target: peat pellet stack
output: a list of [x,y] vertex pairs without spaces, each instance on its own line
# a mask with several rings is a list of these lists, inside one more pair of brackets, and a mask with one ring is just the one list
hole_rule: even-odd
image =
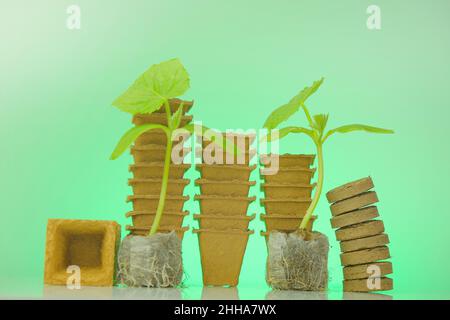
[[392,290],[393,286],[392,278],[385,277],[392,273],[392,263],[388,261],[390,254],[388,246],[389,238],[385,233],[383,221],[374,219],[379,217],[378,208],[373,205],[379,201],[375,191],[371,191],[374,187],[372,179],[369,177],[348,183],[332,190],[327,193],[327,199],[331,204],[330,208],[332,213],[331,226],[336,229],[336,238],[340,243],[341,253],[340,257],[344,275],[344,292],[366,292]]
[[[221,286],[237,286],[249,235],[253,233],[248,227],[249,222],[255,217],[247,215],[248,207],[257,198],[249,196],[249,191],[256,181],[249,181],[251,172],[255,169],[255,165],[250,166],[249,163],[255,154],[254,149],[249,148],[255,139],[254,135],[241,135],[235,134],[232,136],[228,135],[226,140],[233,140],[234,144],[240,147],[239,139],[246,141],[244,151],[237,155],[227,154],[225,147],[221,148],[217,144],[211,145],[212,141],[202,141],[202,149],[208,152],[208,148],[215,150],[213,155],[215,159],[222,159],[222,164],[199,164],[195,166],[202,176],[194,182],[200,189],[200,195],[194,196],[200,205],[200,214],[195,214],[194,218],[198,221],[199,229],[193,231],[198,234],[204,285]],[[227,164],[227,157],[234,159],[233,164]],[[238,164],[238,156],[243,158],[242,164]]]
[[[274,174],[265,174],[261,168],[261,175],[264,181],[261,185],[261,190],[265,193],[265,198],[261,200],[261,204],[265,209],[266,214],[261,216],[261,220],[265,221],[266,231],[261,233],[267,239],[271,231],[292,232],[298,229],[304,216],[311,202],[311,197],[315,184],[310,183],[316,170],[310,167],[314,161],[315,155],[306,155],[284,154],[282,155],[273,154],[269,155],[262,155],[260,159],[261,165],[266,168],[275,166],[278,160],[278,172]],[[307,227],[310,231],[316,217],[312,217]]]
[[[155,217],[160,197],[167,140],[166,134],[161,130],[150,130],[138,137],[130,150],[135,162],[129,167],[133,177],[127,182],[134,193],[126,199],[132,203],[133,209],[125,215],[132,218],[132,224],[125,227],[134,235],[147,235]],[[169,173],[169,178],[165,205],[158,232],[169,232],[174,230],[181,239],[188,228],[182,228],[183,219],[188,213],[183,210],[184,203],[190,198],[183,195],[184,189],[189,183],[188,179],[182,178],[191,165],[181,163],[183,158],[179,157],[178,161],[174,162],[172,157]],[[167,118],[164,106],[152,114],[140,114],[133,116],[132,123],[137,126],[150,123],[167,125]],[[173,115],[183,102],[183,115],[181,120],[180,127],[192,122],[192,116],[186,114],[191,108],[194,102],[172,99],[169,104]],[[174,137],[174,147],[180,142],[181,137]],[[190,149],[184,148],[184,156],[188,155]]]

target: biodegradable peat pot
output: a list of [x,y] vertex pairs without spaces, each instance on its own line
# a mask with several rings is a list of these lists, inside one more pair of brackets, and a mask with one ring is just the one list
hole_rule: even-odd
[[366,279],[373,274],[372,268],[375,267],[379,268],[380,273],[379,276],[383,277],[393,273],[392,262],[376,262],[362,265],[344,267],[343,272],[345,280]]
[[388,246],[378,247],[369,249],[365,249],[356,251],[342,253],[340,256],[342,266],[351,266],[355,265],[366,264],[383,260],[390,258],[390,254]]
[[299,232],[285,233],[275,231],[270,233],[268,244],[267,273],[266,276],[267,283],[274,289],[311,291],[323,291],[327,289],[328,281],[328,257],[329,245],[328,238],[319,232],[309,233],[307,240]]
[[[189,112],[192,107],[194,103],[194,101],[189,101],[183,100],[176,98],[172,98],[174,99],[169,99],[169,103],[170,109],[172,114],[178,111],[179,108],[182,102],[183,105],[183,114]],[[166,113],[166,110],[164,105],[163,105],[154,113]]]
[[215,196],[195,195],[194,199],[199,201],[201,213],[207,215],[224,215],[228,216],[233,215],[239,216],[237,215],[246,215],[248,207],[250,203],[256,200],[256,196],[250,197],[241,197],[219,196]]
[[[272,231],[276,231],[291,232],[298,230],[301,223],[303,219],[298,217],[289,215],[267,215],[261,214],[260,218],[265,222],[266,230],[268,234]],[[317,216],[312,216],[307,225],[306,229],[311,232],[313,224]]]
[[[150,144],[165,146],[167,145],[167,138],[166,134],[163,130],[159,129],[155,129],[143,133],[135,140],[134,145],[137,146],[142,146]],[[179,135],[173,135],[172,138],[173,144],[176,145],[181,142],[182,135],[178,134]],[[184,142],[188,140],[190,136],[189,134],[185,134],[184,138]]]
[[341,215],[335,216],[331,219],[331,224],[333,228],[340,228],[360,223],[368,221],[378,217],[379,216],[377,207],[372,206],[357,210],[347,213]]
[[[393,280],[389,278],[383,277],[378,279],[374,279],[366,280],[368,279],[352,280],[343,280],[343,288],[345,292],[368,292],[393,290]],[[374,287],[368,287],[370,282]],[[379,286],[375,287],[378,280]]]
[[383,221],[379,220],[374,220],[361,223],[346,227],[336,230],[336,239],[339,241],[344,241],[363,238],[372,236],[380,234],[384,232],[384,226]]
[[[130,165],[129,170],[133,175],[134,179],[162,179],[164,167],[164,164],[160,162],[154,163],[137,163],[133,165]],[[181,179],[184,175],[186,171],[190,169],[191,165],[189,164],[180,164],[176,165],[172,164],[169,170],[169,179]]]
[[242,264],[249,236],[254,231],[228,230],[198,229],[192,231],[198,234],[201,257],[201,262],[203,274],[203,284],[206,286],[237,286]]
[[286,198],[284,199],[260,199],[261,206],[264,206],[265,210],[268,215],[286,215],[295,216],[301,218],[303,218],[307,210],[311,203],[311,199],[293,199]]
[[378,234],[378,235],[357,239],[345,241],[341,241],[340,244],[341,252],[347,252],[378,247],[383,246],[389,244],[389,238],[387,234]]
[[[174,231],[177,236],[180,240],[183,240],[184,234],[185,232],[189,230],[189,227],[175,228],[169,227],[161,227],[161,225],[158,229],[157,233],[163,233],[161,234],[169,233],[173,231]],[[127,225],[126,228],[127,231],[130,231],[129,236],[148,236],[151,227],[140,227]]]
[[[138,195],[159,195],[161,190],[162,180],[160,179],[129,179],[128,184],[133,188],[133,194]],[[184,188],[190,183],[190,179],[169,179],[167,187],[167,194],[172,195],[183,196]]]
[[[211,153],[204,150],[203,159],[204,164],[217,165],[233,165],[248,166],[250,162],[256,155],[256,150],[253,149],[247,152],[242,152],[240,155],[229,153],[220,148],[216,147],[215,151]],[[206,155],[211,157],[211,159],[204,159]]]
[[125,237],[121,244],[118,257],[118,264],[117,277],[120,283],[125,284],[131,287],[176,287],[181,283],[183,272],[181,250],[181,241],[174,231],[166,234],[162,233],[158,233],[149,237],[145,236],[129,236]]
[[[133,156],[135,163],[148,163],[159,162],[163,163],[165,159],[166,146],[157,145],[153,144],[141,146],[135,146],[131,147],[131,153]],[[174,148],[172,151],[172,156],[173,158],[175,152],[175,156],[177,159],[176,163],[172,158],[170,162],[174,163],[181,164],[186,156],[190,154],[192,148],[180,148],[179,152],[176,152]]]
[[372,181],[371,177],[367,177],[354,181],[350,182],[334,189],[333,189],[326,194],[327,199],[329,203],[333,203],[339,201],[350,198],[368,191],[374,187],[373,181]]
[[[230,142],[234,143],[234,145],[238,147],[239,147],[242,143],[244,148],[243,148],[247,153],[250,149],[250,147],[253,143],[255,141],[256,135],[254,134],[226,133],[222,133],[223,144],[221,146],[217,144],[215,145],[224,149],[225,149],[226,143],[230,143]],[[212,143],[215,138],[216,137],[212,137],[212,139],[213,140],[200,137],[197,137],[197,141],[201,142],[203,150],[205,148]]]
[[[133,211],[156,211],[159,203],[160,197],[159,195],[134,195],[129,197],[128,195],[127,202],[133,202]],[[165,201],[164,212],[178,212],[182,211],[183,205],[190,198],[187,196],[175,196],[167,195]]]
[[280,155],[276,154],[264,154],[260,156],[260,164],[265,165],[272,163],[277,160],[273,159],[278,157],[278,163],[280,168],[288,168],[292,167],[309,168],[313,163],[316,155],[298,154],[284,154]]
[[[167,115],[164,113],[153,113],[149,114],[138,114],[133,116],[132,123],[138,126],[138,125],[149,124],[158,124],[162,125],[167,126]],[[181,121],[179,127],[183,127],[191,122],[193,118],[193,116],[189,115],[185,115],[181,117]]]
[[[182,226],[183,220],[190,212],[186,211],[184,212],[164,212],[161,218],[160,223],[160,228],[179,228]],[[132,219],[133,226],[140,227],[146,227],[151,226],[155,217],[155,212],[141,211],[131,211],[126,214],[126,217],[131,217]]]
[[376,192],[372,191],[368,191],[370,192],[363,193],[353,197],[333,203],[330,207],[333,217],[341,214],[346,213],[368,206],[378,202],[378,198]]
[[195,184],[199,186],[201,191],[201,195],[224,195],[242,197],[247,197],[249,192],[250,187],[255,185],[257,181],[241,181],[237,180],[229,181],[224,181],[201,179],[195,180]]
[[221,181],[231,181],[235,180],[242,181],[248,181],[250,177],[251,172],[256,168],[256,165],[249,166],[229,165],[218,165],[196,164],[196,169],[200,172],[202,179]]
[[293,198],[299,198],[303,199],[307,198],[311,198],[311,194],[313,189],[317,184],[293,184],[271,183],[261,183],[261,190],[264,191],[265,197],[267,199]]
[[255,218],[255,214],[248,216],[233,216],[217,215],[213,215],[195,214],[194,219],[198,220],[199,225],[200,229],[210,229],[221,230],[232,229],[245,231],[249,229],[248,228],[249,222]]
[[264,175],[263,172],[264,169],[261,169],[261,175],[265,182],[270,183],[278,183],[301,184],[310,184],[311,180],[314,175],[316,169],[301,168],[295,167],[290,168],[280,168],[276,174],[268,175]]

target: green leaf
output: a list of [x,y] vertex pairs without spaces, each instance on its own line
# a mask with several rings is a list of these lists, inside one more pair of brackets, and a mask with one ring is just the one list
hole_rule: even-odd
[[[289,134],[294,133],[301,133],[306,134],[312,138],[313,138],[313,131],[309,129],[301,127],[291,126],[292,127],[287,127],[280,129],[279,130],[279,134],[278,139],[281,139]],[[267,139],[268,142],[278,140],[272,138],[272,131],[268,134]]]
[[313,122],[313,128],[315,129],[321,134],[323,133],[326,127],[328,120],[329,115],[327,114],[318,114],[313,117],[314,121]]
[[175,129],[178,128],[180,124],[183,111],[183,103],[181,103],[178,109],[174,114],[172,117],[172,122],[173,128],[171,129]]
[[132,114],[143,113],[151,113],[159,109],[166,100],[177,97],[185,93],[190,86],[189,76],[179,59],[172,59],[152,66],[146,71],[120,96],[112,104],[121,110]]
[[347,133],[357,131],[362,131],[379,134],[393,134],[394,132],[393,130],[376,127],[366,125],[358,124],[349,124],[351,125],[346,125],[338,127],[329,131],[326,136],[325,135],[324,141],[330,136],[335,133]]
[[299,109],[312,94],[317,91],[323,82],[323,77],[319,80],[314,82],[310,87],[306,87],[302,90],[295,96],[286,104],[274,110],[269,116],[264,123],[263,127],[269,130],[276,128],[280,124],[288,119],[299,110]]
[[156,124],[144,124],[146,125],[137,126],[132,128],[125,133],[119,141],[117,145],[112,153],[110,157],[111,161],[116,159],[125,152],[130,145],[142,134],[150,130],[159,129],[164,130],[167,134],[168,128],[162,125]]

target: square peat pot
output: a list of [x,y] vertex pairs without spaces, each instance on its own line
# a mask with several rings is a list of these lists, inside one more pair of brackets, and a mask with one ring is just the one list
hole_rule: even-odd
[[120,225],[113,221],[85,220],[49,219],[47,227],[44,278],[44,284],[55,285],[66,285],[75,274],[72,270],[76,270],[79,266],[80,285],[93,286],[112,286],[114,282],[115,265],[117,249],[120,242]]

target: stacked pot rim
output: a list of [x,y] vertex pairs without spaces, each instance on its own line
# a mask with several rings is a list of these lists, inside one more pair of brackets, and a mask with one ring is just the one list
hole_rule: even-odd
[[[266,231],[260,233],[267,238],[271,231],[292,232],[298,229],[311,203],[312,192],[317,184],[311,182],[316,169],[311,167],[316,156],[312,154],[264,154],[260,156],[260,161],[263,168],[259,169],[263,180],[261,184],[261,189],[266,197],[260,200],[261,204],[265,209],[266,214],[261,216],[261,220],[265,222]],[[311,232],[315,216],[308,223],[307,229]],[[278,166],[275,174],[266,171],[273,166]]]
[[[201,141],[203,150],[210,150],[214,158],[219,160],[223,164],[208,164],[204,163],[196,165],[201,177],[195,181],[195,185],[199,187],[200,193],[193,198],[199,202],[200,213],[194,215],[194,219],[198,220],[199,229],[192,231],[198,235],[200,248],[204,285],[223,286],[234,286],[238,284],[240,272],[249,236],[255,232],[248,229],[249,223],[254,219],[255,214],[247,215],[249,205],[256,200],[256,196],[249,196],[250,188],[255,185],[257,181],[250,181],[250,175],[257,165],[249,165],[256,152],[250,148],[256,136],[228,133],[221,133],[224,142],[232,141],[236,146],[242,146],[238,140],[242,138],[245,145],[245,150],[243,154],[245,158],[243,163],[236,163],[239,155],[230,155],[224,145],[212,145],[214,139]],[[234,164],[226,163],[227,158],[233,160]]]
[[392,264],[389,260],[390,256],[388,235],[384,233],[384,223],[379,218],[378,208],[374,205],[378,202],[378,195],[373,191],[374,185],[370,176],[343,185],[332,190],[327,193],[327,199],[331,204],[330,208],[332,213],[331,223],[333,228],[337,228],[336,237],[340,243],[341,253],[340,257],[343,268],[344,282],[343,280],[344,291],[351,292],[367,292],[391,290],[393,286],[393,280],[387,276],[393,273]]
[[[128,180],[128,184],[132,189],[132,195],[127,197],[127,202],[131,202],[133,209],[125,215],[132,219],[132,224],[125,227],[130,231],[129,235],[147,235],[154,221],[160,197],[165,156],[167,145],[167,136],[162,130],[150,130],[139,136],[130,150],[134,160],[134,164],[130,165],[129,170],[133,176]],[[191,165],[182,163],[184,157],[190,153],[190,148],[182,147],[178,163],[171,160],[165,204],[159,227],[157,232],[166,232],[175,231],[182,240],[184,233],[190,228],[182,227],[184,217],[190,213],[182,210],[189,197],[183,195],[185,187],[189,184],[191,180],[182,178]],[[167,125],[167,117],[164,105],[158,110],[150,114],[138,114],[133,116],[132,123],[137,126],[150,123]],[[178,99],[170,99],[169,104],[172,113],[176,112],[183,103],[183,113],[180,126],[184,126],[192,121],[193,117],[185,114],[193,107],[193,101],[185,101]]]

